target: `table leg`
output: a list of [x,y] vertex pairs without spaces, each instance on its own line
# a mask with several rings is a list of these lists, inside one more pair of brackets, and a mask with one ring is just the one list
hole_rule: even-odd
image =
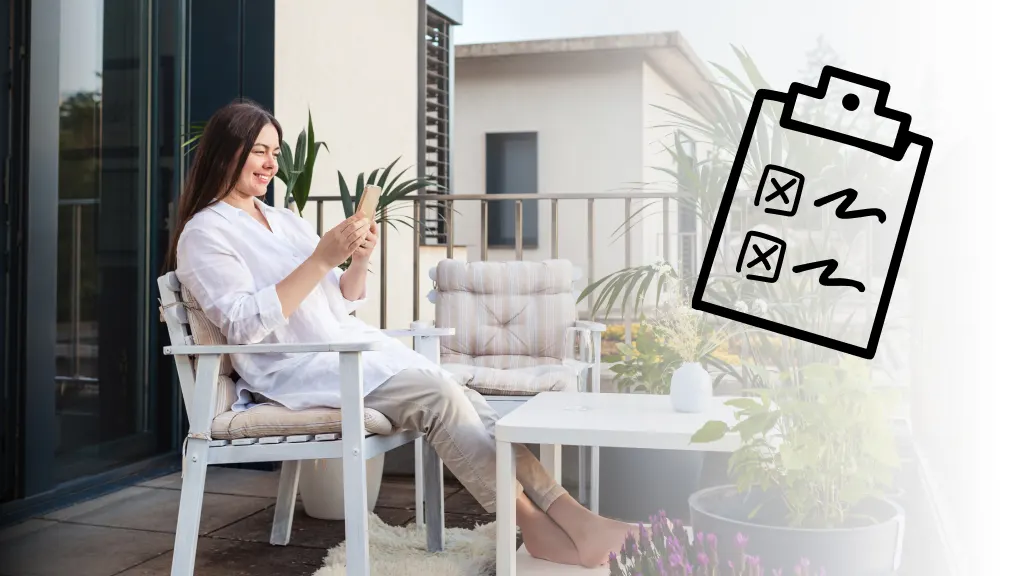
[[516,495],[515,481],[516,467],[512,445],[510,442],[497,441],[497,503],[496,515],[497,527],[496,550],[496,576],[513,576],[516,572],[516,520],[515,501]]

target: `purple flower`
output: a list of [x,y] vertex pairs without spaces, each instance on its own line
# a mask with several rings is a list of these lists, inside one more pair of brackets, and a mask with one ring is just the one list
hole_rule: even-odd
[[741,551],[744,549],[749,541],[749,538],[742,534],[738,532],[735,537],[737,546],[739,547]]
[[706,567],[708,565],[709,561],[708,555],[703,552],[700,552],[697,557],[698,563],[702,566]]
[[678,567],[684,565],[683,559],[681,555],[677,553],[672,553],[669,558],[669,565],[672,567]]
[[748,565],[753,568],[758,568],[760,564],[760,560],[761,560],[759,556],[751,556],[747,555],[747,561]]
[[684,566],[684,570],[686,575],[692,575],[693,573],[693,568],[691,564],[687,562]]
[[704,541],[704,533],[702,532],[698,532],[696,536],[696,541],[701,545],[703,545]]
[[707,535],[707,541],[708,547],[713,551],[716,547],[717,543],[717,539],[716,535],[712,533]]

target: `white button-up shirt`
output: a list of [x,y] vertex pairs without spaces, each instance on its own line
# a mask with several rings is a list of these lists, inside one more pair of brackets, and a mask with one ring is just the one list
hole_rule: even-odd
[[[320,240],[312,226],[292,211],[275,208],[256,200],[256,205],[264,212],[272,231],[243,211],[221,201],[201,210],[184,226],[177,248],[177,278],[193,295],[209,319],[218,326],[229,344],[376,341],[385,342],[383,350],[363,353],[364,393],[368,393],[405,368],[421,368],[445,373],[440,368],[399,341],[349,314],[367,301],[365,297],[354,302],[344,298],[339,287],[340,268],[328,273],[290,316],[286,319],[275,287],[311,255]],[[232,409],[239,411],[253,405],[253,391],[294,410],[317,406],[340,407],[339,359],[337,353],[279,353],[275,354],[231,354],[232,365],[240,377],[236,385],[238,398]]]

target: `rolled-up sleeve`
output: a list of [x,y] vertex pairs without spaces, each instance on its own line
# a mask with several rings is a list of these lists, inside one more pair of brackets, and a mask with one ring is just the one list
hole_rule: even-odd
[[257,289],[251,271],[241,258],[216,231],[210,231],[200,228],[191,228],[184,231],[179,240],[177,252],[178,266],[176,271],[180,281],[190,290],[208,318],[219,327],[229,344],[251,344],[261,342],[273,331],[287,323],[275,284]]
[[340,288],[340,281],[345,272],[339,268],[335,268],[333,272],[335,276],[334,285],[338,287],[339,292],[341,295],[341,299],[344,304],[346,313],[351,313],[357,310],[367,302],[366,289],[365,284],[362,293],[364,297],[353,301],[346,298]]

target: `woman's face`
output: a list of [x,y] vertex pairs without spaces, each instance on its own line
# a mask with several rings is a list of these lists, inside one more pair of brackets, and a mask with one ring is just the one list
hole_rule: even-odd
[[256,140],[244,163],[243,168],[235,187],[236,191],[247,197],[263,196],[267,191],[268,186],[278,169],[278,155],[281,151],[277,132],[273,125],[268,123],[263,127]]

